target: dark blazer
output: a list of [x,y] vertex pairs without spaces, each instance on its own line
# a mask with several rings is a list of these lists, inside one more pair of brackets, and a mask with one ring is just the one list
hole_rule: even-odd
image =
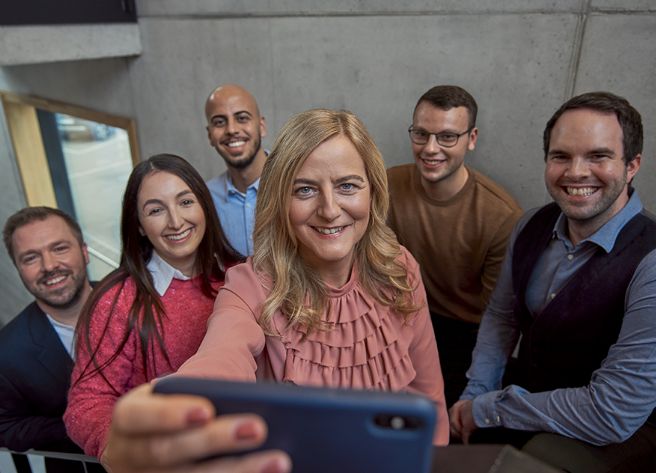
[[[81,453],[80,449],[68,438],[62,418],[65,410],[73,362],[43,311],[33,302],[0,331],[0,447],[5,447],[17,451],[24,451],[31,448],[39,450]],[[54,464],[53,459],[47,459],[48,472],[58,471]],[[68,469],[59,471],[74,471],[69,462]]]

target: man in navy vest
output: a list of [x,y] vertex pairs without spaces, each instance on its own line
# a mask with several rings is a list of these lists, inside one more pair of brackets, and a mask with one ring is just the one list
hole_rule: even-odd
[[[572,98],[553,114],[544,131],[545,183],[554,203],[527,213],[514,229],[498,283],[483,317],[465,391],[450,411],[452,435],[468,442],[512,443],[552,464],[572,472],[623,471],[656,471],[656,426],[654,412],[656,400],[656,222],[644,208],[630,184],[640,168],[643,136],[640,114],[623,98],[604,92],[594,92]],[[512,369],[505,367],[521,335],[519,352]]]

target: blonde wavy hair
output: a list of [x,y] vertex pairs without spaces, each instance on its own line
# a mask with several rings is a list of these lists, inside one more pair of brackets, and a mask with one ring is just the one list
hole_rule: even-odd
[[321,320],[327,304],[327,294],[325,285],[316,272],[304,264],[298,250],[298,242],[289,219],[289,211],[293,182],[303,163],[317,146],[336,135],[343,135],[351,141],[363,160],[371,190],[370,218],[367,229],[355,249],[360,281],[367,293],[383,304],[390,306],[404,317],[418,310],[412,298],[412,288],[405,266],[398,262],[400,248],[394,233],[385,225],[389,204],[386,170],[381,154],[361,121],[351,112],[342,110],[314,109],[292,116],[282,129],[264,166],[259,185],[254,233],[254,250],[253,262],[256,272],[265,275],[269,285],[270,293],[264,304],[259,324],[271,335],[271,319],[277,309],[287,316],[289,325],[301,324],[309,332],[317,328],[327,328]]

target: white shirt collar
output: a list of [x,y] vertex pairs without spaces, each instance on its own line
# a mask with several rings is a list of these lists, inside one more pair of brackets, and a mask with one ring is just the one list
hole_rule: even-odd
[[184,280],[192,279],[185,275],[180,271],[172,266],[159,256],[156,251],[153,250],[152,255],[147,264],[147,268],[151,274],[153,281],[154,287],[160,296],[164,296],[173,279]]

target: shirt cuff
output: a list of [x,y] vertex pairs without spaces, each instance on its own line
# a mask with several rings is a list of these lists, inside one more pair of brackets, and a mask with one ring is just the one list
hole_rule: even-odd
[[501,397],[503,391],[493,391],[477,396],[472,402],[472,413],[474,421],[477,427],[484,428],[499,427],[503,425],[502,419],[497,408],[496,403]]

